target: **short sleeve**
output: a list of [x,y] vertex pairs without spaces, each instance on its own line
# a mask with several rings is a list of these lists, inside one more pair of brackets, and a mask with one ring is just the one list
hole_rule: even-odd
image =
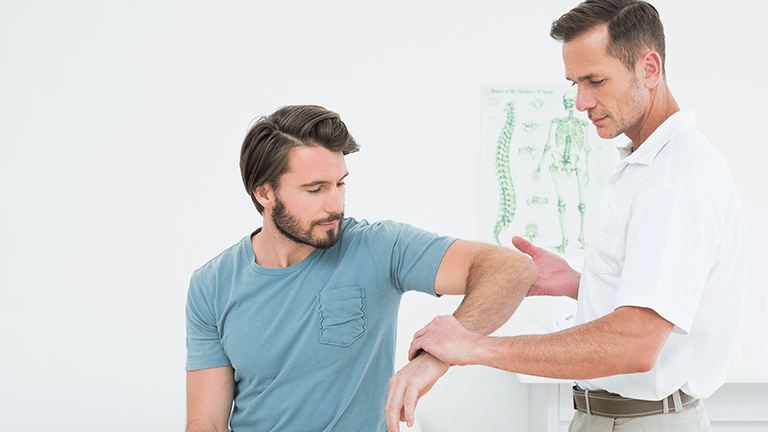
[[230,363],[222,347],[216,319],[211,305],[202,288],[196,281],[194,274],[188,292],[186,308],[186,329],[187,333],[186,344],[187,351],[186,370],[197,370],[230,365]]
[[393,284],[402,292],[415,290],[435,295],[435,281],[438,269],[444,255],[448,248],[456,239],[451,237],[442,236],[405,224],[388,221],[377,223],[372,239],[371,248],[373,259],[377,266],[381,266],[386,263],[385,267],[379,269],[388,273]]
[[634,306],[650,308],[675,325],[677,333],[688,333],[693,322],[706,280],[720,250],[720,239],[704,207],[700,201],[677,188],[664,188],[645,195],[638,199],[632,213],[632,219],[628,227],[625,260],[616,306]]

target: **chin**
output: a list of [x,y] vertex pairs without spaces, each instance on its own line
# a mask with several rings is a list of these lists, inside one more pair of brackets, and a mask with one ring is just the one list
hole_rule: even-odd
[[597,131],[598,136],[603,139],[612,139],[617,137],[623,133],[622,131],[618,131],[614,129],[609,129],[603,126],[602,127],[598,127],[596,133]]
[[337,242],[339,238],[338,236],[328,236],[327,238],[322,241],[316,242],[315,242],[313,246],[319,249],[328,249],[334,246]]
[[322,249],[327,249],[332,247],[338,242],[339,238],[340,227],[336,227],[333,231],[325,232],[318,236],[315,236],[313,239],[312,245],[317,248]]
[[598,128],[597,130],[597,134],[600,138],[605,139],[611,139],[615,137],[613,136],[612,136],[602,129]]

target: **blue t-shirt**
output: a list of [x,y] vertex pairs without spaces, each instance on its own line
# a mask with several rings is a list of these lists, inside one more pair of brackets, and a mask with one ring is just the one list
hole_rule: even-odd
[[346,218],[342,225],[339,241],[329,250],[316,249],[300,263],[284,268],[265,268],[256,264],[249,235],[193,273],[187,298],[187,371],[232,365],[237,389],[230,425],[232,431],[385,431],[384,408],[389,378],[394,374],[394,356],[398,307],[404,291],[415,290],[434,295],[434,283],[439,265],[446,250],[455,239],[436,235],[407,225],[388,221],[373,223]]

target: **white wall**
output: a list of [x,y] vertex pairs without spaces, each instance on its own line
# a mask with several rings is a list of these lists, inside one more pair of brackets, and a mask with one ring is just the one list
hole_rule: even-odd
[[[129,2],[28,0],[0,2],[0,400],[3,431],[181,430],[184,422],[184,301],[190,272],[261,224],[241,184],[237,164],[239,146],[252,120],[285,104],[314,103],[339,112],[363,148],[349,159],[347,214],[360,218],[401,220],[444,234],[476,239],[479,225],[480,87],[486,84],[557,84],[564,81],[559,46],[547,36],[550,22],[576,4],[576,0],[443,2],[439,1],[200,1],[138,0]],[[762,79],[767,58],[758,23],[768,10],[763,1],[729,1],[657,0],[657,4],[668,31],[668,80],[682,107],[697,109],[700,126],[725,156],[742,192],[750,230],[749,292],[765,295],[766,283],[760,272],[768,243],[764,151],[768,142],[761,128],[768,93]],[[448,406],[443,417],[457,426],[482,419],[495,427],[522,426],[518,417],[527,411],[527,389],[505,374],[483,370],[484,379],[471,388],[446,380],[422,401],[426,408]],[[403,306],[402,330],[406,337],[437,313],[450,312],[455,304],[408,296]],[[510,392],[483,391],[483,386],[509,379]]]

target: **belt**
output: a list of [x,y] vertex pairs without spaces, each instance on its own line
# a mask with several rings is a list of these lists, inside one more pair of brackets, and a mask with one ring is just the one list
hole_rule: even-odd
[[573,386],[573,395],[574,409],[593,415],[617,418],[638,417],[669,413],[672,406],[672,412],[680,412],[694,403],[697,399],[686,394],[680,389],[661,401],[651,401],[626,398],[619,395],[602,390],[591,391],[582,389],[577,386]]

